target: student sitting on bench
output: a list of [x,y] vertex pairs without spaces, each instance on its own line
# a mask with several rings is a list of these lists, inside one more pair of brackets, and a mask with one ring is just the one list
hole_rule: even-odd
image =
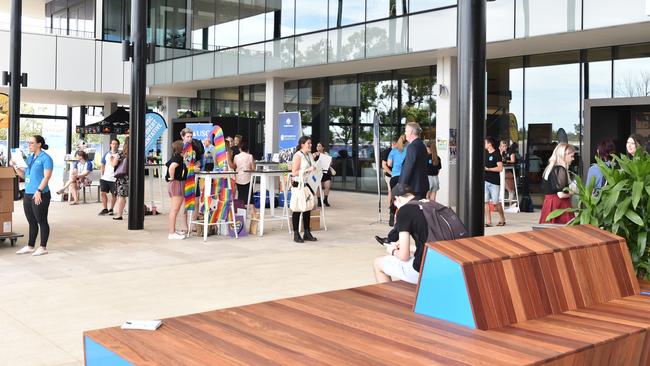
[[[374,262],[375,277],[378,283],[387,282],[391,280],[402,280],[414,284],[418,282],[420,266],[428,233],[428,225],[425,217],[419,205],[406,204],[416,197],[408,185],[397,184],[391,191],[397,210],[394,230],[400,234],[396,242],[385,245],[388,255],[376,258]],[[413,257],[411,253],[411,236],[415,242],[415,251]]]

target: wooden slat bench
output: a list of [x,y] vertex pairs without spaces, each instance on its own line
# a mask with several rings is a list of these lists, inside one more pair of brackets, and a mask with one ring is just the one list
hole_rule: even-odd
[[[163,326],[155,332],[129,331],[113,328],[84,332],[87,365],[388,365],[540,365],[650,365],[650,296],[639,295],[632,284],[630,296],[605,296],[617,292],[612,288],[598,292],[602,301],[590,302],[588,306],[570,306],[546,309],[537,313],[524,312],[507,324],[483,330],[413,312],[417,287],[401,282],[393,282],[274,301],[166,319]],[[618,245],[620,238],[614,237],[611,243],[582,248],[591,253],[596,248],[606,249]],[[485,254],[483,246],[502,238],[513,238],[507,236],[475,238]],[[586,288],[578,286],[582,291],[575,298],[592,299],[595,295]],[[577,250],[567,255],[580,263],[588,262]],[[565,248],[565,235],[547,245]],[[627,288],[625,281],[608,282],[612,287]],[[485,310],[481,313],[497,322],[494,311]],[[495,293],[510,296],[510,292],[490,286]],[[602,280],[612,272],[602,271],[607,275],[596,275]],[[420,295],[427,289],[420,283]],[[584,286],[592,286],[595,281],[587,281]],[[531,258],[536,256],[524,254],[521,258]],[[583,277],[573,276],[580,282]],[[554,249],[545,254],[557,253]]]

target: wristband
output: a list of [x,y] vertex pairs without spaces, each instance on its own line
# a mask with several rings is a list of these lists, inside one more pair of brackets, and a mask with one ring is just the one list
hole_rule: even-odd
[[392,250],[391,255],[392,256],[394,256],[394,253],[397,248],[396,248]]

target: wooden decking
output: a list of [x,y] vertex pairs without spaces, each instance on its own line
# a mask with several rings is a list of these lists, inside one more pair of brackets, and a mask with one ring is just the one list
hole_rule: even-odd
[[590,365],[650,365],[650,296],[635,295],[580,309],[522,322],[494,330],[475,330],[441,320],[412,313],[416,286],[399,282],[395,282],[275,301],[167,319],[162,327],[155,332],[139,331],[123,331],[118,327],[86,332],[86,336],[135,365],[424,365],[527,365],[544,363],[559,365],[579,364]]

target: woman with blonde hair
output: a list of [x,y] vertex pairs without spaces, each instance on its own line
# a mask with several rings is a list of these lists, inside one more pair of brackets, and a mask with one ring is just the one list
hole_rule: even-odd
[[[390,190],[392,190],[399,181],[403,164],[406,154],[405,143],[406,139],[404,135],[401,135],[398,139],[395,145],[395,148],[392,149],[388,157],[387,164],[391,168]],[[395,205],[391,201],[389,221],[389,226],[393,226],[394,222],[394,217],[396,209]]]
[[542,186],[545,196],[539,222],[541,224],[545,223],[562,224],[568,223],[575,215],[571,212],[566,212],[560,216],[547,221],[547,216],[556,209],[563,209],[571,207],[570,197],[574,194],[569,188],[570,180],[568,169],[574,158],[575,152],[575,147],[565,143],[560,143],[555,148],[552,155],[549,160],[549,164],[543,172],[543,177]]
[[427,162],[427,172],[429,183],[429,190],[427,193],[427,198],[431,201],[435,201],[437,192],[439,189],[439,177],[438,179],[439,170],[442,168],[440,159],[437,153],[437,150],[435,140],[430,140],[427,145],[427,149],[430,155],[430,156]]

